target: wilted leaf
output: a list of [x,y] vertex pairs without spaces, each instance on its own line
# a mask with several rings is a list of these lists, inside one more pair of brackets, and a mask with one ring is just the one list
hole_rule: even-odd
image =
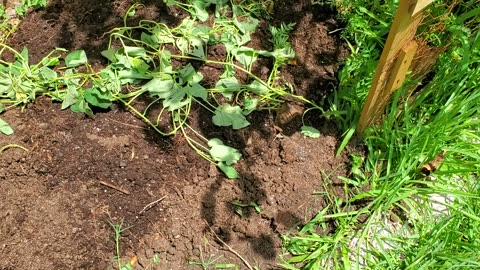
[[237,162],[240,159],[241,155],[237,149],[224,145],[222,141],[220,139],[214,138],[208,141],[208,146],[211,147],[209,151],[210,154],[213,159],[218,162],[224,162],[226,165],[230,165]]
[[301,132],[304,136],[314,138],[319,138],[320,136],[320,131],[313,127],[309,126],[302,126],[301,128]]
[[97,88],[89,88],[85,90],[84,97],[85,99],[88,103],[101,108],[105,109],[109,108],[112,104],[110,100],[112,96],[111,97],[111,93],[102,91]]
[[240,47],[240,48],[232,50],[232,54],[234,55],[236,60],[240,62],[245,68],[247,68],[255,62],[258,57],[258,55],[255,51],[254,49],[246,47]]
[[164,99],[172,95],[172,90],[174,83],[173,78],[169,75],[165,74],[160,77],[156,77],[151,80],[144,85],[143,85],[141,89],[145,91],[148,91],[151,95],[155,95],[159,97]]
[[231,126],[235,129],[239,129],[248,126],[250,123],[246,119],[240,107],[238,106],[232,106],[229,104],[225,104],[216,108],[215,114],[212,119],[215,125],[222,126]]
[[231,179],[235,179],[239,177],[239,176],[236,170],[231,166],[227,165],[223,162],[219,162],[218,161],[217,166],[227,177]]
[[67,67],[76,67],[84,64],[87,63],[87,57],[85,51],[81,50],[77,50],[72,52],[66,56],[65,61]]
[[256,80],[255,79],[252,83],[246,86],[248,90],[258,95],[262,95],[266,94],[269,90],[268,87]]
[[243,114],[246,115],[250,114],[251,112],[255,110],[258,104],[259,100],[255,98],[251,99],[249,98],[245,98],[243,104]]
[[185,87],[186,93],[192,96],[201,98],[202,100],[207,101],[208,93],[207,89],[206,89],[202,86],[199,84],[193,84],[195,85]]
[[79,95],[75,86],[69,86],[66,94],[62,103],[61,110],[65,109],[76,103],[78,99]]
[[0,118],[0,133],[2,133],[6,135],[10,135],[13,134],[13,130],[8,123]]

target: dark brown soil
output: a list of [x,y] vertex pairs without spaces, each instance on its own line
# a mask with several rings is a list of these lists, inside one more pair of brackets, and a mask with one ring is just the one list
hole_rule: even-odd
[[[279,134],[274,127],[274,116],[264,111],[248,116],[252,125],[239,131],[214,127],[198,108],[191,122],[207,137],[219,137],[226,143],[241,150],[243,157],[236,167],[242,177],[236,180],[228,180],[213,166],[198,156],[180,135],[162,138],[129,112],[116,104],[109,112],[97,113],[93,119],[61,109],[59,105],[44,97],[22,110],[10,110],[0,116],[16,130],[13,136],[0,136],[0,146],[16,144],[29,149],[9,148],[0,153],[0,269],[116,269],[113,257],[115,253],[114,232],[109,223],[118,224],[123,220],[124,229],[120,243],[121,257],[124,263],[134,256],[138,257],[137,269],[145,269],[156,252],[161,258],[159,266],[150,269],[201,269],[188,263],[219,258],[216,263],[236,263],[240,269],[247,269],[241,260],[217,240],[213,232],[252,265],[264,269],[276,269],[281,251],[280,234],[294,231],[327,205],[325,195],[313,195],[324,191],[344,196],[338,175],[345,176],[348,170],[348,159],[345,153],[335,158],[339,135],[334,124],[324,121],[316,111],[308,114],[307,123],[320,129],[322,136],[318,139],[305,138],[298,131],[289,136]],[[134,1],[128,0],[97,1],[93,0],[71,1],[51,0],[47,9],[29,13],[8,43],[18,50],[28,46],[32,63],[38,61],[54,48],[84,49],[92,62],[100,66],[106,63],[99,54],[108,44],[108,31],[122,24],[122,16]],[[285,80],[293,85],[296,93],[320,102],[334,88],[338,66],[345,54],[345,49],[337,35],[328,33],[338,27],[333,11],[295,1],[275,1],[274,23],[296,22],[292,43],[297,55],[297,63],[281,70]],[[136,19],[150,18],[174,25],[185,15],[181,11],[167,8],[162,1],[143,1],[146,7],[138,11]],[[251,46],[267,47],[268,32],[260,26]],[[214,82],[218,72],[214,67],[201,66],[206,84]],[[257,203],[261,208],[260,214],[251,207],[237,207],[232,202],[246,204]],[[210,57],[222,57],[222,47],[209,48]],[[268,60],[256,68],[260,76],[263,69],[269,70]],[[109,183],[128,193],[103,185],[101,181]],[[159,202],[148,209],[149,204],[162,198]]]

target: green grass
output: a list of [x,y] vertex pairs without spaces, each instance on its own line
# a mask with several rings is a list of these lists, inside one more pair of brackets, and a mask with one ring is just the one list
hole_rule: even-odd
[[[119,270],[132,270],[135,268],[137,261],[137,257],[135,256],[131,258],[129,262],[125,263],[122,263],[121,259],[120,246],[120,240],[122,232],[129,229],[129,227],[125,228],[123,225],[123,220],[121,220],[119,224],[115,224],[109,221],[109,225],[111,226],[114,231],[115,250],[115,254],[114,258],[116,262],[118,269]],[[158,265],[160,261],[159,255],[155,253],[149,264],[144,267],[145,270],[150,269],[154,266]]]
[[[480,87],[480,33],[471,21],[478,21],[479,8],[474,9],[465,2],[452,17],[449,32],[455,41],[441,57],[434,69],[434,77],[420,92],[414,95],[408,90],[414,82],[396,92],[380,125],[369,128],[363,135],[368,152],[362,166],[358,157],[353,160],[351,179],[345,179],[345,189],[350,191],[350,195],[345,202],[329,195],[330,207],[317,214],[297,235],[284,235],[284,246],[289,255],[282,265],[287,269],[475,269],[479,267],[479,256],[480,241],[472,235],[478,235],[480,216],[478,173],[480,169],[480,122],[479,117]],[[332,109],[326,114],[335,117],[347,135],[353,135],[375,66],[371,59],[379,55],[384,23],[390,19],[378,16],[388,11],[388,7],[379,12],[380,5],[363,12],[364,22],[357,28],[353,27],[345,37],[356,38],[351,47],[353,53],[341,74],[341,80],[338,93],[332,97]],[[420,173],[421,166],[431,161],[445,149],[446,155],[441,167],[428,178]],[[333,233],[321,234],[333,220]],[[434,203],[432,198],[448,198],[448,200]],[[353,24],[362,19],[355,14]],[[440,205],[443,210],[443,215],[437,209]],[[362,207],[353,207],[358,201]],[[363,5],[362,1],[349,1]],[[370,31],[361,28],[370,26]]]

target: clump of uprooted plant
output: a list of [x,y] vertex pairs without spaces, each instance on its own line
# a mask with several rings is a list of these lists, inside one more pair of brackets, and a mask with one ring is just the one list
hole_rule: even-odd
[[[185,18],[177,27],[170,27],[162,23],[144,20],[134,27],[127,26],[127,20],[140,5],[133,5],[124,17],[125,26],[111,30],[109,46],[102,53],[111,63],[97,73],[90,67],[85,52],[81,50],[70,52],[65,58],[65,65],[61,66],[60,49],[56,50],[34,65],[29,65],[27,48],[19,53],[2,43],[3,49],[13,52],[17,57],[14,63],[0,62],[0,106],[0,110],[27,104],[40,95],[49,96],[54,100],[62,102],[62,108],[89,115],[93,114],[92,108],[109,108],[113,102],[121,102],[159,133],[166,136],[182,133],[192,148],[205,159],[215,164],[230,178],[239,177],[232,166],[241,156],[238,150],[226,145],[218,138],[207,139],[189,125],[189,117],[192,106],[201,106],[212,113],[212,120],[215,125],[239,129],[250,125],[246,117],[261,105],[265,108],[277,108],[282,103],[280,96],[290,96],[319,107],[300,96],[293,95],[287,86],[278,83],[278,69],[295,56],[288,40],[288,33],[293,29],[293,24],[271,27],[273,51],[257,50],[246,46],[259,21],[250,11],[262,10],[253,3],[238,5],[219,1],[216,5],[214,18],[211,27],[197,20],[206,21],[206,5],[198,6],[198,1],[182,3],[167,1],[167,5],[177,5],[188,10],[192,16]],[[194,68],[193,62],[221,65],[225,70],[213,88],[206,89],[202,84],[203,75]],[[273,68],[265,82],[252,72],[252,65],[260,57],[273,57]],[[226,59],[219,61],[208,59],[207,47],[221,43],[227,51]],[[142,109],[135,105],[135,101],[144,94],[152,97],[153,101]],[[1,119],[0,131],[7,134],[14,131]],[[236,72],[247,74],[248,83],[239,83]],[[147,117],[159,103],[161,108],[154,119]],[[183,64],[175,67],[171,62],[175,60]],[[170,123],[161,127],[162,120]]]

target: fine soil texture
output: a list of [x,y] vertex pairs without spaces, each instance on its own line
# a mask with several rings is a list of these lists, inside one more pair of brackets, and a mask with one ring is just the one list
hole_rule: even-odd
[[[202,269],[199,263],[234,264],[240,269],[249,269],[240,257],[257,269],[277,269],[282,253],[280,236],[295,231],[328,204],[326,192],[343,198],[343,183],[336,176],[347,176],[349,165],[348,150],[336,157],[340,136],[334,123],[324,120],[318,111],[309,111],[305,116],[304,122],[321,130],[320,138],[306,138],[299,131],[301,120],[294,119],[288,123],[276,123],[277,112],[259,111],[247,116],[252,125],[240,130],[216,127],[211,122],[211,115],[200,108],[193,108],[191,124],[208,138],[218,137],[226,144],[241,150],[242,158],[235,166],[240,175],[239,179],[229,180],[215,167],[195,153],[182,136],[163,137],[119,104],[92,117],[60,109],[61,105],[46,98],[40,98],[23,109],[11,109],[0,116],[16,130],[12,136],[0,136],[0,194],[0,269],[117,269],[114,226],[122,225],[119,249],[122,262],[126,263],[136,256],[135,269]],[[36,62],[57,47],[85,50],[93,67],[102,67],[108,63],[99,53],[108,46],[109,31],[123,24],[123,15],[134,2],[130,0],[99,1],[95,0],[51,0],[46,8],[28,13],[7,43],[17,50],[28,47],[31,62]],[[275,2],[271,24],[296,23],[290,37],[297,61],[281,69],[282,79],[291,84],[296,93],[320,104],[334,89],[339,65],[346,56],[346,50],[337,30],[341,28],[334,11],[302,1],[283,0]],[[141,19],[157,20],[174,27],[188,14],[179,9],[166,7],[163,1],[142,1],[144,7],[139,8],[129,24],[134,25]],[[261,49],[271,49],[267,22],[261,22],[249,46]],[[206,84],[218,77],[219,71],[207,66],[200,66]],[[271,68],[269,61],[260,61],[256,68],[260,73]],[[222,48],[212,47],[207,51],[215,58]],[[155,255],[161,259],[157,266],[150,264]],[[305,106],[286,102],[286,106]]]

